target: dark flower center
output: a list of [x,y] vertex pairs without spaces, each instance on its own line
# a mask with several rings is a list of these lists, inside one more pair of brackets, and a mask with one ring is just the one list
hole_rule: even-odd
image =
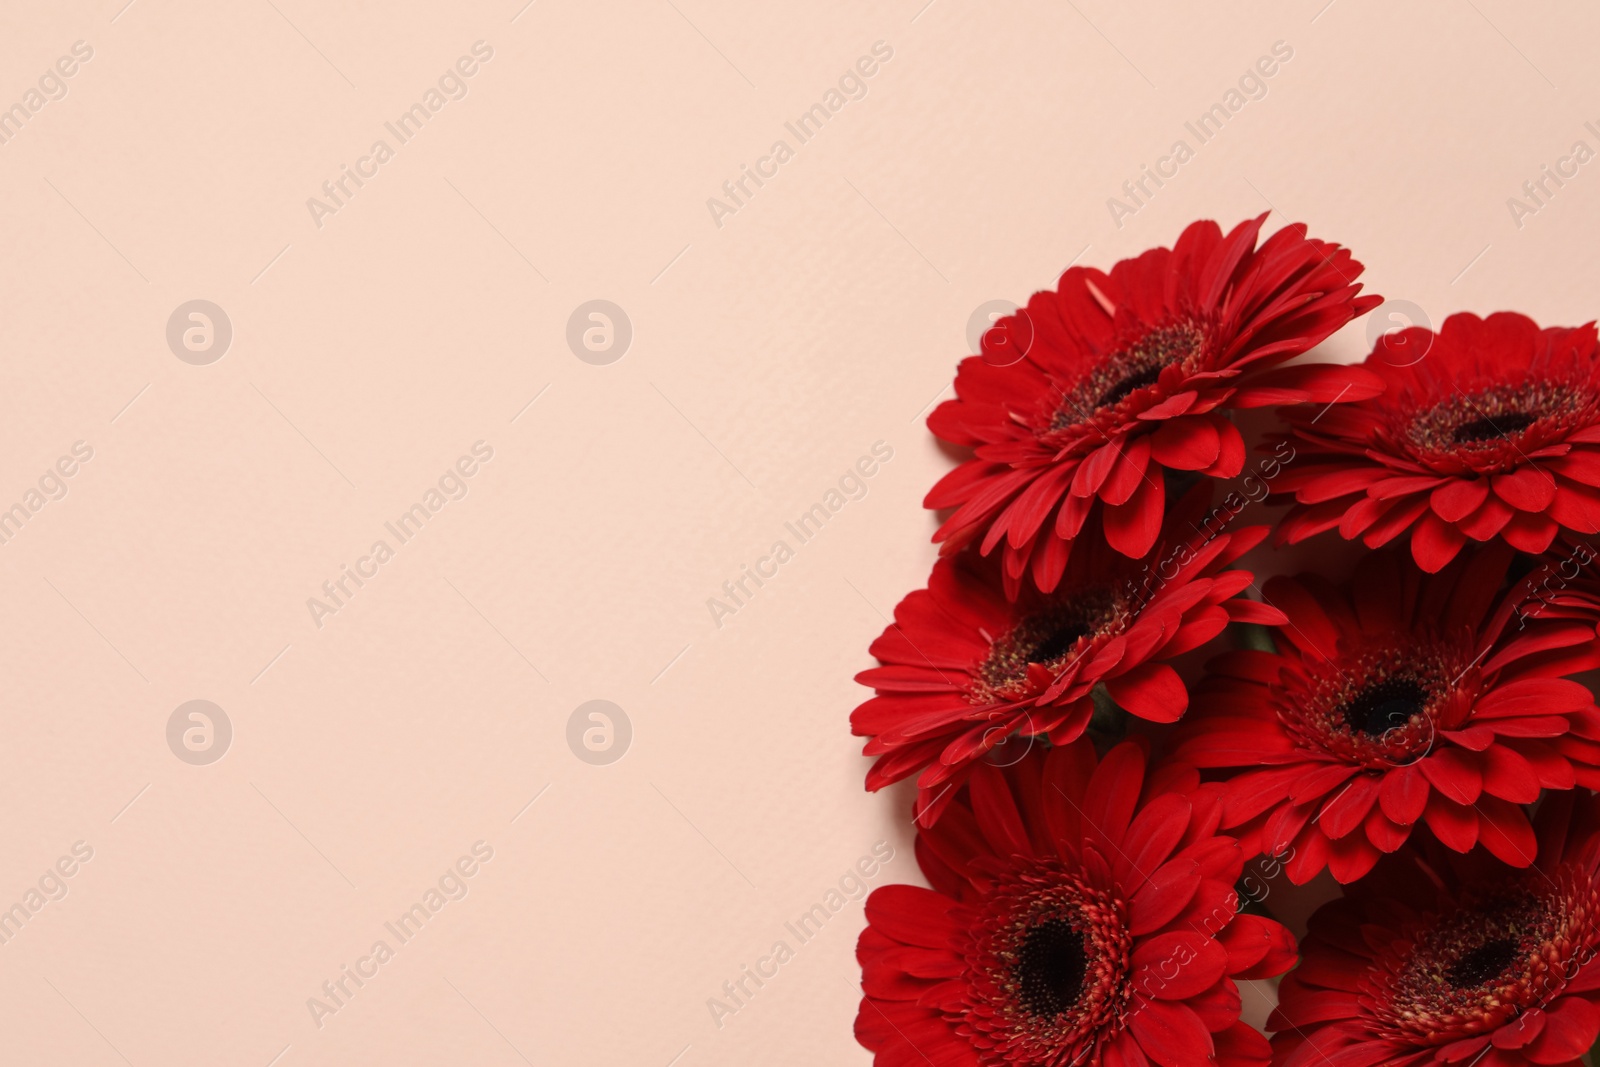
[[1132,370],[1119,381],[1115,382],[1096,402],[1096,407],[1106,407],[1116,404],[1136,390],[1157,383],[1162,369],[1162,365],[1152,365],[1146,367]]
[[1447,973],[1447,980],[1453,986],[1459,989],[1475,988],[1501,976],[1517,957],[1519,947],[1516,939],[1502,938],[1487,942],[1469,951],[1453,964]]
[[1452,440],[1458,444],[1468,444],[1506,438],[1536,422],[1535,416],[1517,412],[1508,412],[1492,418],[1485,416],[1458,425],[1452,433]]
[[1183,321],[1150,330],[1133,342],[1109,354],[1063,395],[1048,427],[1048,431],[1057,431],[1089,422],[1102,411],[1115,407],[1136,391],[1155,385],[1165,367],[1191,362],[1204,351],[1205,334],[1196,323]]
[[1057,600],[1026,615],[1008,633],[993,642],[988,658],[975,671],[975,686],[970,696],[975,704],[1016,698],[1032,664],[1049,667],[1067,661],[1084,641],[1115,627],[1125,610],[1108,588],[1075,591],[1068,599]]
[[1026,653],[1027,662],[1046,664],[1060,658],[1076,645],[1078,641],[1092,632],[1093,628],[1085,618],[1072,618],[1061,623],[1051,630]]
[[1456,474],[1464,468],[1480,473],[1502,472],[1525,463],[1527,455],[1592,421],[1600,405],[1600,398],[1586,381],[1567,380],[1560,377],[1530,377],[1518,383],[1501,382],[1475,389],[1451,384],[1442,386],[1440,394],[1420,407],[1396,409],[1392,431],[1418,460]]
[[1131,979],[1133,942],[1127,905],[1104,871],[1095,874],[1063,865],[1059,860],[1037,861],[1015,857],[1009,870],[994,870],[994,881],[973,904],[973,916],[964,948],[963,1004],[953,1005],[947,997],[941,1009],[984,1050],[974,1062],[1032,1067],[1064,1067],[1102,1062],[1098,1051],[1126,1025],[1134,992]]
[[1423,915],[1384,936],[1388,947],[1377,954],[1363,995],[1376,1036],[1409,1044],[1445,1045],[1471,1035],[1488,1034],[1519,1015],[1562,996],[1567,982],[1595,955],[1596,934],[1593,918],[1600,895],[1586,865],[1568,862],[1548,871],[1517,873],[1498,879],[1473,878],[1453,902],[1441,899],[1442,911]]
[[1440,729],[1454,729],[1477,691],[1476,675],[1471,674],[1468,652],[1456,642],[1440,640],[1425,632],[1402,636],[1386,632],[1344,639],[1336,655],[1320,662],[1306,661],[1306,676],[1298,678],[1285,674],[1273,693],[1278,719],[1298,747],[1312,753],[1376,771],[1415,763],[1434,748]]
[[1082,933],[1065,919],[1050,919],[1029,930],[1017,952],[1015,979],[1020,987],[1019,998],[1024,1008],[1034,1016],[1052,1017],[1070,1008],[1079,998],[1087,968],[1087,955]]
[[1416,680],[1409,678],[1391,678],[1370,685],[1340,709],[1346,724],[1352,732],[1360,732],[1371,738],[1380,738],[1393,730],[1404,727],[1423,712],[1428,699],[1428,693]]

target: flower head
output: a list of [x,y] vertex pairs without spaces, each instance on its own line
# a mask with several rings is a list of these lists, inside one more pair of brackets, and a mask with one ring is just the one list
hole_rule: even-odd
[[962,361],[955,381],[957,397],[934,410],[928,424],[937,436],[975,452],[929,491],[926,507],[956,509],[934,536],[950,552],[975,542],[984,556],[1003,546],[1003,577],[1013,593],[1029,568],[1036,585],[1047,592],[1056,586],[1090,513],[1100,512],[1094,536],[1129,558],[1144,557],[1158,536],[1165,507],[1165,468],[1225,478],[1239,473],[1245,446],[1224,410],[1303,401],[1355,401],[1380,390],[1378,378],[1360,368],[1328,364],[1270,369],[1312,348],[1379,300],[1357,296],[1362,267],[1339,245],[1308,239],[1304,225],[1287,226],[1256,246],[1264,216],[1241,224],[1225,236],[1212,221],[1189,225],[1172,249],[1156,248],[1104,271],[1071,267],[1054,290],[1035,293],[1026,308],[1001,320],[983,336],[982,354]]
[[1593,622],[1547,616],[1508,626],[1516,602],[1502,590],[1510,552],[1498,549],[1465,556],[1437,575],[1424,575],[1401,553],[1368,555],[1347,587],[1313,575],[1269,580],[1264,597],[1289,617],[1272,632],[1278,652],[1241,650],[1219,655],[1198,687],[1176,756],[1203,768],[1240,768],[1225,785],[1224,821],[1271,853],[1291,847],[1290,879],[1301,884],[1326,866],[1341,883],[1359,879],[1424,823],[1444,844],[1463,853],[1479,843],[1506,863],[1524,868],[1533,858],[1533,835],[1521,805],[1537,799],[1541,790],[1600,784],[1600,713],[1586,687],[1565,677],[1600,665]]
[[1302,964],[1281,984],[1279,1006],[1270,1017],[1276,1067],[1308,1067],[1331,1063],[1355,1067],[1481,1064],[1485,1067],[1574,1066],[1600,1035],[1600,806],[1585,789],[1551,796],[1537,814],[1538,856],[1534,866],[1519,870],[1477,853],[1463,859],[1438,848],[1407,848],[1312,916]]
[[1287,412],[1298,460],[1273,487],[1297,501],[1278,529],[1280,540],[1295,542],[1329,529],[1377,548],[1409,532],[1412,556],[1425,571],[1439,571],[1469,542],[1499,539],[1526,553],[1545,552],[1560,529],[1586,535],[1600,532],[1600,347],[1593,322],[1578,328],[1540,328],[1524,315],[1502,312],[1483,319],[1464,313],[1447,318],[1437,336],[1418,326],[1382,337],[1364,365],[1388,385],[1382,394],[1311,419]]
[[865,994],[856,1023],[857,1040],[875,1053],[878,1067],[925,1065],[1142,1065],[1189,1067],[1211,1060],[1226,1067],[1266,1064],[1267,1041],[1238,1019],[1241,1000],[1234,980],[1280,975],[1294,960],[1293,939],[1280,924],[1255,915],[1240,915],[1234,887],[1246,860],[1235,840],[1215,834],[1217,801],[1184,767],[1147,775],[1143,747],[1126,741],[1098,762],[1087,742],[1033,754],[1009,768],[981,767],[937,826],[919,831],[917,855],[933,889],[902,885],[878,888],[867,901],[868,924],[858,945]]
[[1266,536],[1264,526],[1228,531],[1208,520],[1191,526],[1208,495],[1199,489],[1172,515],[1164,540],[1144,560],[1132,561],[1094,542],[1081,547],[1051,594],[1027,589],[1015,600],[1007,599],[993,563],[968,554],[939,560],[925,589],[911,593],[896,607],[895,620],[870,647],[882,665],[856,676],[877,692],[852,713],[853,732],[869,737],[864,754],[878,757],[866,780],[872,791],[919,772],[918,818],[927,825],[934,821],[972,767],[1002,744],[1025,748],[1039,735],[1061,745],[1084,734],[1094,710],[1092,691],[1101,682],[1115,701],[1134,716],[1157,722],[1174,722],[1188,706],[1188,692],[1166,660],[1206,643],[1232,621],[1283,622],[1277,610],[1235,596],[1254,580],[1249,571],[1226,568]]

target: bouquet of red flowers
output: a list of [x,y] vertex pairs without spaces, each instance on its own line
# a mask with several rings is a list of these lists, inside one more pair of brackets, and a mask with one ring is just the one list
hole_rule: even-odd
[[[1174,243],[1102,270],[1076,267],[987,332],[928,426],[967,456],[928,492],[942,549],[926,587],[904,598],[858,679],[875,691],[850,718],[870,757],[869,790],[915,776],[916,857],[930,887],[886,886],[867,899],[857,1036],[881,1067],[1191,1067],[1578,1066],[1600,1027],[1600,709],[1577,675],[1600,667],[1600,583],[1588,571],[1600,522],[1600,346],[1594,325],[1546,329],[1515,313],[1451,316],[1436,334],[1421,327],[1385,334],[1363,365],[1289,363],[1380,302],[1359,292],[1360,262],[1296,224],[1261,239],[1262,216],[1225,233],[1212,221],[1191,224]],[[1305,573],[1259,581],[1246,558],[1334,530],[1366,549],[1351,573]],[[1320,878],[1333,892],[1297,939],[1272,913],[1271,881],[1281,875],[1295,886]],[[1267,407],[1282,422],[1253,465],[1231,411]],[[1274,1000],[1257,981],[1282,977],[1263,1033],[1241,1020],[1245,997]],[[1291,505],[1272,526],[1234,521],[1258,501]]]

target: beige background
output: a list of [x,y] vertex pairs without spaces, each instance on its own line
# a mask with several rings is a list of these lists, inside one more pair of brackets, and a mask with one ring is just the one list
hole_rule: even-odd
[[[860,904],[847,904],[720,1028],[705,1003],[758,959],[880,839],[898,854],[871,882],[915,879],[902,793],[868,797],[847,719],[868,642],[933,560],[920,495],[949,464],[919,419],[949,380],[974,308],[1049,284],[1070,260],[1108,265],[1209,216],[1229,224],[1266,209],[1356,249],[1373,289],[1427,310],[1519,308],[1554,323],[1594,317],[1600,163],[1590,163],[1519,229],[1506,202],[1600,121],[1599,16],[1581,5],[1324,1],[1237,4],[742,4],[718,0],[315,4],[299,0],[73,2],[0,9],[0,105],[18,100],[79,40],[94,56],[0,151],[4,380],[0,395],[0,508],[17,503],[77,440],[94,455],[0,550],[5,743],[0,749],[0,908],[22,898],[78,840],[95,853],[0,951],[0,1062],[35,1064],[634,1064],[643,1067],[867,1062],[852,1040]],[[1279,40],[1294,59],[1120,229],[1105,204]],[[320,629],[305,606],[480,439],[494,459]],[[735,615],[715,626],[706,605],[880,439],[895,457]],[[320,1029],[305,1003],[371,944],[479,839],[494,857]],[[209,367],[179,361],[163,337],[172,310],[196,297],[220,304],[234,327],[231,348]],[[567,318],[594,297],[625,308],[634,338],[620,362],[590,366],[566,346]],[[167,747],[167,718],[192,698],[223,707],[235,733],[221,761],[192,767]],[[591,698],[623,707],[634,737],[619,763],[590,766],[567,747],[567,718]],[[408,145],[384,129],[480,39],[494,55]],[[807,145],[784,130],[880,40],[894,55]],[[319,229],[305,203],[382,136],[397,154]],[[795,157],[718,228],[705,202],[783,138]],[[1365,350],[1360,324],[1326,346],[1343,359]]]

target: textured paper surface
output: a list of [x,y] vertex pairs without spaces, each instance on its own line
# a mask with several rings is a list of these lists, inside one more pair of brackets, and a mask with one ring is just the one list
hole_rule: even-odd
[[[1370,287],[1429,316],[1514,307],[1552,324],[1593,318],[1600,164],[1574,161],[1575,141],[1600,151],[1600,83],[1590,53],[1598,16],[1578,5],[1182,4],[741,4],[707,1],[312,4],[299,0],[113,0],[9,7],[0,20],[1,132],[4,320],[0,508],[16,507],[0,548],[6,743],[0,750],[0,907],[21,904],[0,947],[0,1061],[78,1064],[633,1064],[645,1067],[869,1062],[852,1039],[860,885],[915,880],[903,791],[869,797],[848,720],[869,641],[934,559],[921,494],[951,464],[921,422],[950,379],[976,309],[1048,285],[1069,262],[1107,264],[1172,238],[1192,218],[1298,220],[1357,251]],[[1358,359],[1367,327],[1357,323],[1323,351]],[[788,527],[820,503],[829,518],[803,540]],[[1188,128],[1217,104],[1225,116],[1203,141]],[[1130,198],[1147,165],[1171,175]]]

